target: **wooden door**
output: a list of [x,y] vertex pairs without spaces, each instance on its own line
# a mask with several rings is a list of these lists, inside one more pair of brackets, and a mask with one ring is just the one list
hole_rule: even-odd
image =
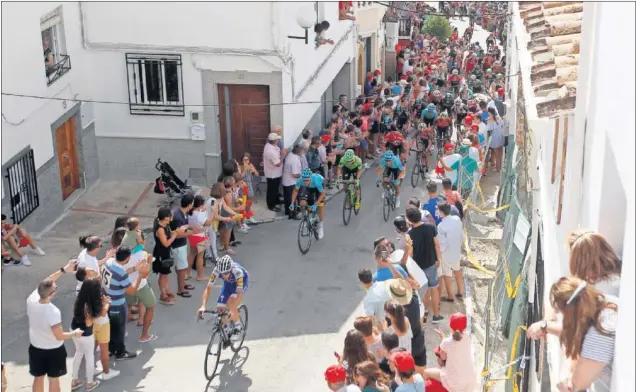
[[[271,131],[269,99],[269,86],[255,85],[218,85],[219,105],[220,136],[222,149],[222,159],[224,163],[229,159],[236,159],[240,163],[245,151],[250,153],[252,162],[262,175],[261,163],[264,148],[268,135]],[[261,105],[243,106],[239,104],[259,104]]]
[[63,200],[67,199],[80,186],[79,177],[78,157],[75,139],[75,116],[72,116],[56,130],[56,140],[58,159],[60,170],[60,177]]

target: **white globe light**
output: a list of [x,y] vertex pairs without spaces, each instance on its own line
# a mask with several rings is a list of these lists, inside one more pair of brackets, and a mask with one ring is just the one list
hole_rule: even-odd
[[303,28],[303,29],[307,29],[311,28],[315,25],[316,21],[316,14],[313,7],[303,6],[298,11],[296,16],[296,20],[299,26]]

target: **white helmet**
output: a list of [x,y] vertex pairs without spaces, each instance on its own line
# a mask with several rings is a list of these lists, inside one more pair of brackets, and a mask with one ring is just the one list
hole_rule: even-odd
[[232,267],[232,262],[233,262],[232,258],[228,255],[224,255],[218,259],[217,258],[216,269],[219,273],[224,274],[230,272]]
[[452,74],[454,75],[458,75],[458,70],[457,69],[453,69]]

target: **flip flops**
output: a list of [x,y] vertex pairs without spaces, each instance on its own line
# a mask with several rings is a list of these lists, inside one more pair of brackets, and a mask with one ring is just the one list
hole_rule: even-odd
[[185,291],[183,292],[178,292],[177,295],[184,298],[189,298],[193,296],[189,293],[190,292]]
[[157,340],[158,336],[153,334],[152,333],[148,339],[140,339],[139,341],[140,343],[144,343],[152,341]]

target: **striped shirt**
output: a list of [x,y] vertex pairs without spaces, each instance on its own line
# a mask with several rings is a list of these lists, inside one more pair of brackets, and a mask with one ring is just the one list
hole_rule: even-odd
[[111,308],[115,307],[126,306],[125,289],[131,286],[131,283],[128,274],[124,269],[113,257],[105,263],[101,276],[102,280],[102,286],[107,296],[109,296],[111,300]]
[[[593,324],[589,329],[584,337],[580,356],[584,358],[605,364],[605,366],[601,373],[592,383],[590,391],[595,392],[609,392],[611,389],[611,383],[613,362],[615,345],[615,333],[617,322],[617,312],[611,309],[604,309],[600,315],[601,325],[609,335],[601,333]],[[617,303],[618,298],[606,295],[605,299],[610,302]]]

